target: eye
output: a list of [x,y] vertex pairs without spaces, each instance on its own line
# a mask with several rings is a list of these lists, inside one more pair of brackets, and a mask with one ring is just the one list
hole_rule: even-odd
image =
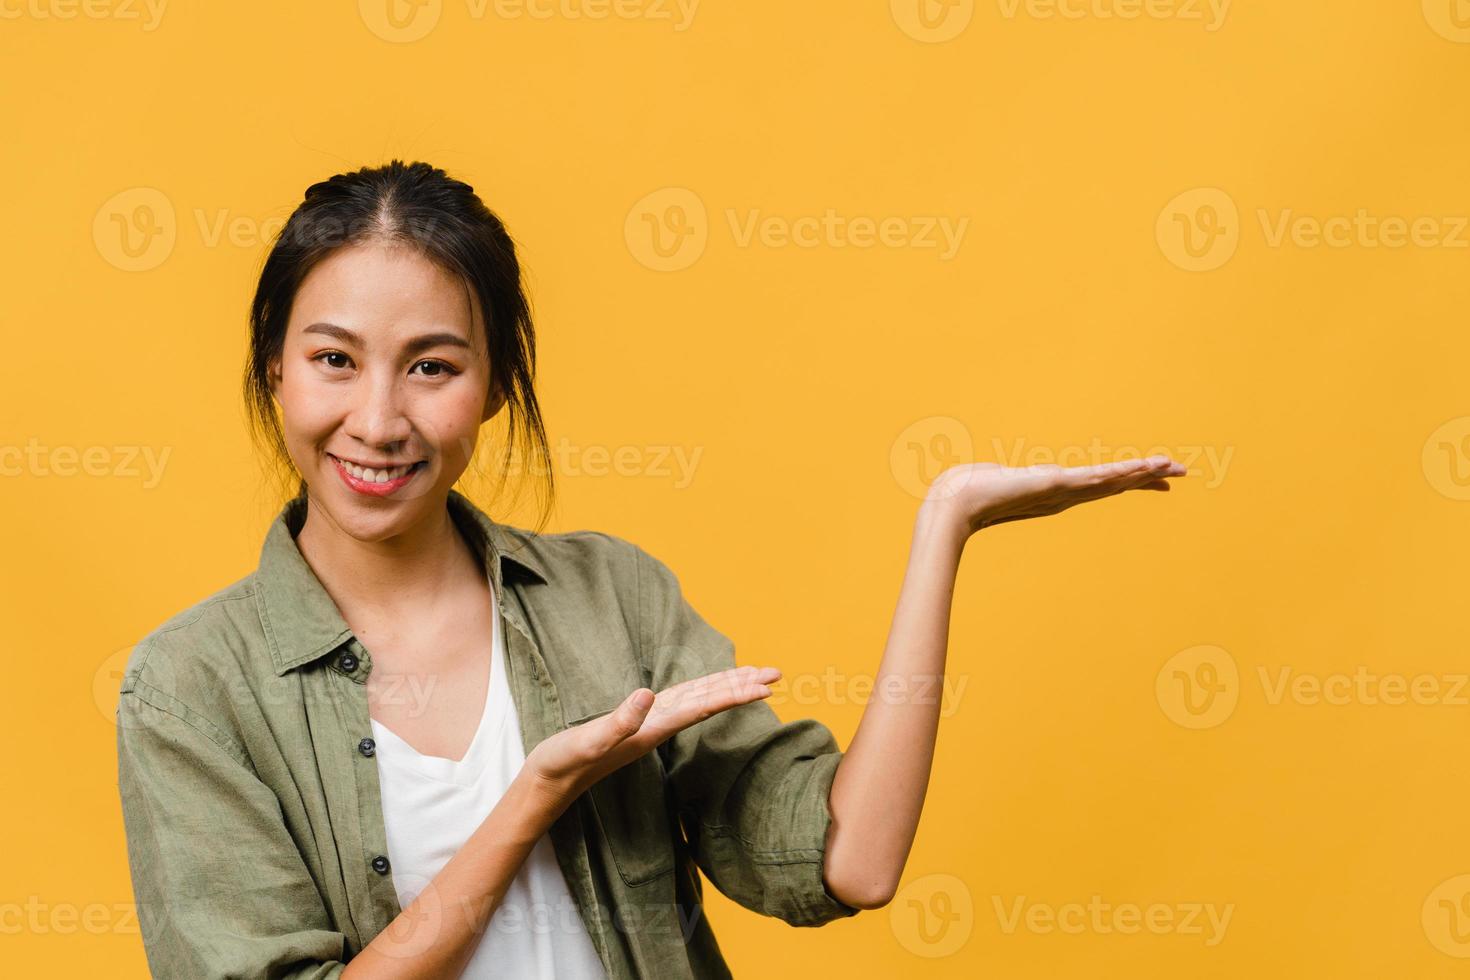
[[458,373],[452,366],[445,362],[439,360],[427,359],[414,364],[415,368],[422,366],[435,368],[428,372],[422,376],[434,378],[451,376]]
[[[313,360],[326,362],[329,367],[339,369],[347,367],[350,363],[350,358],[345,354],[339,351],[326,351],[312,357]],[[337,363],[326,359],[336,358],[346,363]]]

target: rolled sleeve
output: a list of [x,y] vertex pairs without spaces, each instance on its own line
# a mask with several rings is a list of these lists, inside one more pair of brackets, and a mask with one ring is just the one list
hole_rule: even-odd
[[218,978],[283,978],[319,980],[338,977],[344,969],[345,936],[332,928],[323,901],[288,831],[274,793],[258,779],[242,752],[210,722],[166,693],[131,677],[121,693],[117,716],[118,778],[131,874],[147,960],[153,977],[195,980]]
[[[723,711],[674,735],[660,749],[696,864],[723,894],[745,907],[796,926],[818,926],[860,911],[832,897],[823,880],[823,865],[830,822],[829,793],[842,754],[830,729],[813,718],[782,723],[767,702],[757,701]],[[733,642],[706,622],[684,597],[675,574],[664,564],[634,544],[637,553],[641,652],[655,690],[735,666]]]

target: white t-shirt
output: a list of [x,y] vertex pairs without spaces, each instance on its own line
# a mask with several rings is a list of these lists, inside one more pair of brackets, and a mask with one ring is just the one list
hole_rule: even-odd
[[[519,722],[507,681],[505,647],[498,613],[494,617],[491,671],[484,711],[470,747],[460,761],[421,754],[378,721],[372,718],[391,874],[401,907],[406,908],[470,837],[500,799],[525,761]],[[543,834],[514,879],[461,976],[465,980],[495,977],[605,980],[606,974],[558,863],[550,837]]]

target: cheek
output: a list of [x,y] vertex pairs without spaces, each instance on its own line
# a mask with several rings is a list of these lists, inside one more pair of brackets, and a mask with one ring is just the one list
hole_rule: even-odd
[[281,407],[282,421],[288,441],[308,441],[321,432],[330,429],[335,412],[329,393],[312,384],[310,377],[298,371],[287,370],[283,374],[277,397]]
[[437,429],[452,438],[461,438],[478,430],[485,401],[471,387],[467,386],[451,393],[447,391],[424,408],[431,414]]

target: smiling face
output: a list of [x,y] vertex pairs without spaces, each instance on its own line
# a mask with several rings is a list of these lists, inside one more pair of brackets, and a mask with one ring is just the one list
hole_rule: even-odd
[[294,298],[281,358],[272,369],[272,390],[282,409],[282,426],[288,452],[308,485],[311,504],[324,509],[333,523],[360,540],[378,540],[396,535],[446,506],[447,495],[472,458],[480,426],[498,411],[504,399],[489,399],[490,377],[484,318],[477,299],[464,281],[407,246],[366,243],[337,249],[311,269]]

